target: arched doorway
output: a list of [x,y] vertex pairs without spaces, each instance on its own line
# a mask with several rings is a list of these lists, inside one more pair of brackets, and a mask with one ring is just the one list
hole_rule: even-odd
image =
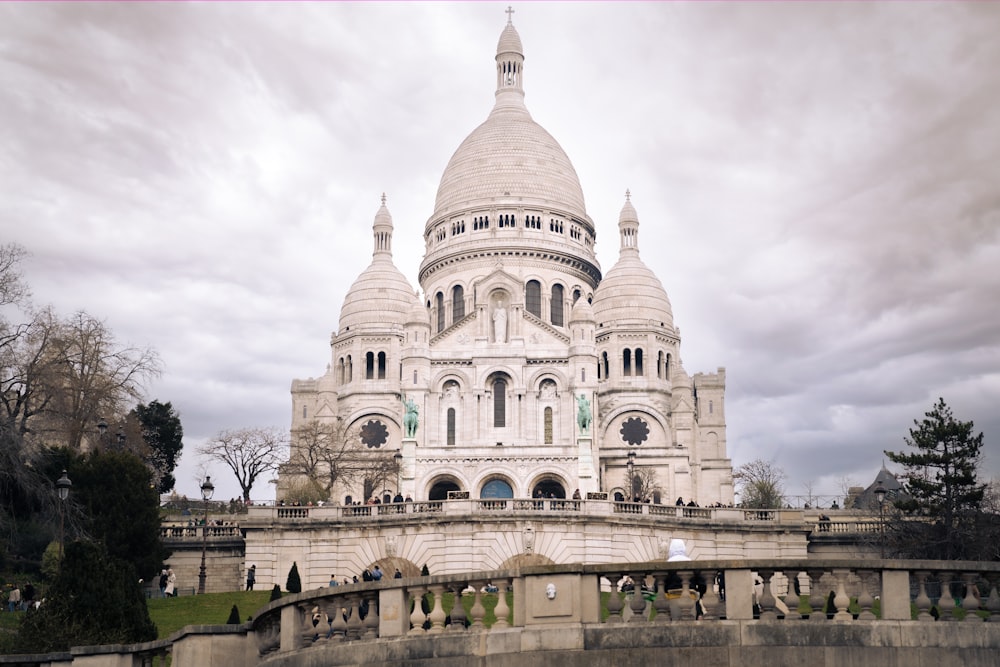
[[480,498],[485,499],[506,499],[514,497],[513,489],[509,483],[505,480],[500,478],[494,478],[484,484],[480,493]]
[[439,480],[431,488],[428,497],[429,501],[447,500],[449,491],[459,491],[461,490],[458,484],[452,480]]
[[538,481],[534,486],[532,490],[532,497],[566,499],[566,492],[564,487],[557,479],[547,478]]

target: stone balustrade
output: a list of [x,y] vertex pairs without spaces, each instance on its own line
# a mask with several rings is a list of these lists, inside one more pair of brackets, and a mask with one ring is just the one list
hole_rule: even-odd
[[[576,625],[603,624],[631,626],[657,626],[698,621],[708,634],[710,625],[730,621],[809,625],[828,627],[884,621],[918,624],[934,622],[1000,623],[1000,563],[924,561],[795,560],[654,562],[598,565],[544,566],[471,575],[410,578],[335,587],[281,598],[258,613],[252,628],[259,654],[263,657],[329,645],[371,641],[393,637],[417,637],[451,633],[488,632],[541,625],[560,632]],[[1000,648],[1000,625],[995,625],[989,640]],[[631,592],[619,592],[627,577],[633,582]],[[445,609],[445,595],[456,601],[448,613]],[[485,593],[489,584],[508,594]],[[467,613],[460,600],[468,597],[473,600]],[[496,620],[487,628],[487,617]]]
[[203,537],[209,541],[223,539],[227,540],[242,539],[242,534],[239,526],[234,524],[226,525],[210,525],[205,526],[201,525],[161,525],[160,530],[160,537],[164,540],[194,540],[201,541]]

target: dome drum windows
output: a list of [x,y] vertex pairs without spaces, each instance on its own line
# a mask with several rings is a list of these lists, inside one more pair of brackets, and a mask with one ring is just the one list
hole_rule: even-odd
[[525,294],[526,310],[537,318],[541,319],[541,284],[536,280],[531,280],[526,283]]
[[573,225],[570,229],[570,238],[574,240],[580,241],[582,238],[582,234],[579,228]]
[[462,285],[455,285],[452,290],[452,322],[453,324],[462,319],[465,315],[465,310],[464,291]]
[[386,378],[386,369],[387,359],[385,351],[381,351],[376,354],[373,352],[367,352],[365,356],[365,379],[368,380],[378,379],[383,380]]
[[637,348],[633,351],[628,348],[624,348],[622,358],[622,366],[623,376],[628,377],[634,376],[638,377],[644,375],[643,362],[643,352],[641,348]]
[[435,237],[437,242],[443,242],[447,237],[447,228],[443,225],[438,227],[435,233]]
[[550,219],[550,223],[549,228],[551,232],[562,234],[564,233],[564,225],[562,221],[555,219]]
[[516,226],[515,216],[511,214],[501,214],[498,219],[497,228],[515,228]]
[[473,231],[484,230],[489,228],[489,216],[478,216],[473,218]]
[[559,284],[552,285],[550,308],[550,320],[552,325],[560,327],[564,326],[564,290],[563,286]]
[[529,215],[525,217],[525,228],[530,229],[541,230],[541,217],[533,215]]
[[437,333],[439,333],[445,329],[445,317],[444,296],[442,292],[438,292],[435,296],[435,306],[437,317],[436,316]]
[[451,230],[451,235],[454,236],[461,234],[465,232],[465,224],[464,220],[460,220],[452,223]]

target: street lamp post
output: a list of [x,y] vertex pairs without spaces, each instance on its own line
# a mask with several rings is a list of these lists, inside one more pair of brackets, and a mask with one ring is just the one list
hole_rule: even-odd
[[[104,444],[108,426],[107,422],[102,418],[97,426],[99,432],[102,445]],[[124,431],[119,427],[116,437],[117,444],[119,449],[124,449],[126,438]]]
[[214,487],[210,480],[210,476],[206,476],[205,482],[201,485],[201,492],[204,503],[204,523],[202,532],[203,536],[203,541],[199,576],[198,595],[205,594],[206,572],[207,531],[208,527],[207,516],[208,518],[208,502],[211,498],[214,491]]
[[880,479],[873,491],[879,506],[879,516],[880,520],[879,525],[880,531],[880,558],[885,559],[885,535],[884,512],[884,504],[887,492]]
[[61,476],[56,482],[57,491],[60,502],[60,531],[59,554],[59,562],[62,563],[64,548],[64,525],[65,505],[72,483],[68,476],[67,471],[64,469]]
[[635,498],[634,472],[635,456],[636,456],[634,451],[629,451],[627,457],[627,462],[628,480],[629,488],[627,502],[634,502]]

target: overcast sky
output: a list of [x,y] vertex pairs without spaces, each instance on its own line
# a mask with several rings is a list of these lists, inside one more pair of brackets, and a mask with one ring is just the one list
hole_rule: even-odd
[[[524,43],[526,105],[574,161],[598,235],[598,256],[605,273],[618,258],[617,221],[627,187],[640,217],[640,253],[671,297],[688,373],[727,368],[728,450],[735,466],[762,457],[786,470],[788,494],[840,493],[845,480],[867,486],[883,462],[883,449],[902,450],[907,430],[940,396],[986,435],[986,470],[1000,472],[1000,74],[1000,3],[581,3],[516,3],[514,21]],[[0,4],[0,242],[18,242],[33,254],[22,268],[38,302],[67,315],[81,309],[104,320],[122,341],[159,350],[166,372],[147,388],[147,398],[172,402],[187,433],[177,489],[195,498],[204,466],[194,451],[200,442],[226,427],[290,425],[290,381],[323,374],[345,291],[371,260],[371,225],[384,191],[395,223],[395,262],[414,286],[439,178],[460,141],[485,119],[493,104],[495,48],[506,19],[505,3]],[[231,473],[216,463],[208,467],[221,498],[239,494]],[[260,481],[253,496],[273,498],[273,487]]]

